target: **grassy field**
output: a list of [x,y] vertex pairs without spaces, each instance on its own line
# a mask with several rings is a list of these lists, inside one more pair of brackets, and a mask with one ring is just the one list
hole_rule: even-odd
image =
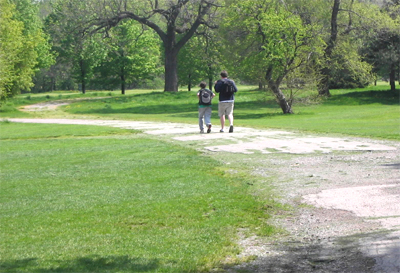
[[97,126],[83,126],[36,124],[21,124],[1,122],[0,201],[0,272],[202,272],[233,262],[238,251],[235,240],[239,228],[265,236],[272,233],[274,229],[266,224],[269,214],[267,200],[260,200],[252,193],[249,185],[252,181],[250,176],[237,176],[224,171],[222,164],[191,149],[141,137],[131,131]]
[[[197,124],[197,101],[196,92],[165,93],[160,91],[134,90],[123,96],[116,92],[89,92],[83,95],[76,92],[57,92],[42,94],[25,94],[7,102],[0,107],[0,136],[0,177],[1,181],[0,202],[0,272],[205,272],[236,262],[238,230],[244,230],[251,234],[270,235],[276,231],[266,223],[270,214],[282,207],[272,200],[268,187],[268,178],[250,176],[251,162],[244,164],[233,172],[219,161],[187,147],[144,137],[134,131],[96,126],[84,126],[10,123],[5,119],[15,117],[44,118],[90,118],[180,122]],[[332,98],[321,99],[310,93],[299,93],[294,104],[294,115],[283,115],[271,94],[240,85],[235,104],[235,125],[259,128],[271,128],[400,140],[400,123],[399,92],[391,93],[386,85],[362,89],[346,90],[332,90]],[[18,110],[20,106],[55,100],[74,102],[55,111],[23,112]],[[219,124],[215,104],[213,118],[215,127]],[[262,189],[249,186],[261,181]]]
[[[390,92],[388,85],[379,85],[361,89],[343,90],[331,90],[332,97],[324,99],[318,98],[314,93],[304,92],[298,95],[293,105],[295,115],[284,115],[269,92],[256,90],[251,86],[239,86],[239,92],[236,96],[235,107],[235,125],[259,128],[271,128],[308,131],[321,133],[344,134],[365,137],[379,138],[400,140],[400,123],[399,92]],[[65,118],[70,117],[116,119],[177,122],[197,124],[197,99],[196,92],[182,92],[174,93],[144,90],[128,91],[124,96],[116,92],[89,92],[85,95],[79,94],[63,93],[28,95],[23,95],[4,106],[0,112],[0,117],[43,117],[43,113],[35,114],[16,111],[17,106],[36,103],[42,101],[78,98],[82,99],[62,108],[62,112],[55,112],[50,115]],[[215,125],[219,124],[217,113],[217,99],[215,99],[212,121]],[[46,112],[46,117],[51,113]]]

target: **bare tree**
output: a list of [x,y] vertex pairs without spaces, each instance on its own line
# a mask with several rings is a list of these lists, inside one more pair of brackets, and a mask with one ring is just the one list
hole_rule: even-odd
[[130,19],[135,20],[155,31],[161,39],[164,46],[165,54],[165,84],[164,91],[178,91],[177,62],[177,56],[180,50],[189,40],[193,36],[201,24],[211,28],[215,28],[214,21],[216,12],[221,5],[219,5],[219,0],[145,0],[93,0],[92,10],[94,10],[96,15],[87,25],[92,28],[95,27],[94,31],[106,31],[112,27],[116,26],[120,21]]

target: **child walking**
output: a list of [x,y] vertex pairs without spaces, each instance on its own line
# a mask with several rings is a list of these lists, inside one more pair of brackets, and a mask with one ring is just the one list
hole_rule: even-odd
[[[200,83],[200,88],[201,88],[197,94],[197,95],[199,99],[199,109],[198,107],[199,115],[199,123],[200,133],[204,133],[204,124],[205,122],[205,124],[207,128],[207,133],[210,133],[212,125],[211,122],[212,106],[211,102],[215,95],[212,91],[206,88],[206,84],[204,81]],[[203,119],[204,119],[204,123],[203,123]]]

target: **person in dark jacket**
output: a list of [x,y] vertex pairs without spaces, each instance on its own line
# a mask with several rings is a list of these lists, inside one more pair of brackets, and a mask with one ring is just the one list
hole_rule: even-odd
[[234,98],[234,94],[238,91],[234,81],[228,78],[228,74],[225,70],[220,73],[221,79],[215,82],[214,88],[216,93],[219,93],[219,97],[218,112],[220,118],[221,128],[220,132],[223,133],[225,125],[225,116],[227,116],[230,124],[229,131],[231,134],[233,131],[233,120]]

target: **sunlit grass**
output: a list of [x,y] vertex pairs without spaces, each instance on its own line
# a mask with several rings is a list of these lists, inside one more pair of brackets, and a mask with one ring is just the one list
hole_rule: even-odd
[[221,164],[193,150],[155,140],[145,139],[136,134],[126,134],[126,130],[110,129],[94,126],[91,130],[87,126],[19,124],[4,122],[0,124],[1,135],[0,146],[1,189],[0,194],[0,268],[2,272],[198,272],[222,266],[227,256],[235,257],[239,250],[236,244],[238,230],[242,229],[265,236],[272,233],[274,229],[266,224],[268,217],[267,200],[262,201],[252,194],[248,176],[239,176],[226,172]]
[[[274,128],[290,130],[300,130],[323,133],[331,133],[370,137],[393,139],[400,139],[399,119],[400,115],[399,100],[399,92],[392,93],[387,83],[380,82],[377,86],[347,90],[331,90],[332,97],[326,98],[318,97],[315,90],[302,91],[296,94],[293,105],[294,115],[283,115],[271,92],[258,90],[255,86],[239,86],[239,91],[236,96],[234,113],[236,126],[263,128]],[[168,92],[145,90],[130,90],[124,96],[113,90],[110,96],[104,96],[94,92],[89,92],[85,95],[77,95],[81,100],[60,108],[63,112],[53,113],[21,113],[11,106],[9,110],[0,111],[0,117],[39,117],[64,114],[65,117],[76,117],[174,122],[197,124],[197,100],[196,91]],[[12,102],[16,105],[21,105],[45,100],[46,96],[28,100],[20,96]],[[214,100],[212,120],[213,124],[219,124],[217,113],[218,96]],[[110,94],[105,91],[100,94]],[[57,97],[52,98],[46,100],[53,100]]]

